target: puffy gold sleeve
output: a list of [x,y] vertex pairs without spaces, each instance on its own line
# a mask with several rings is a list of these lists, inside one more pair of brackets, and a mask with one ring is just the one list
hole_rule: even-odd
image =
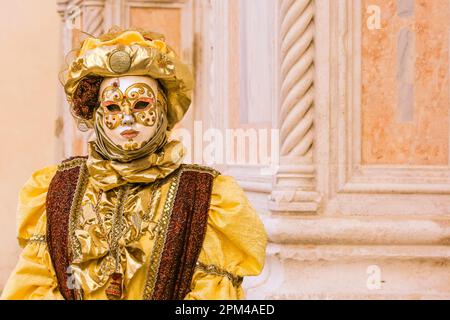
[[259,274],[262,270],[264,263],[267,238],[264,227],[256,212],[249,203],[242,189],[231,176],[218,176],[214,181],[206,235],[191,285],[191,291],[185,299],[220,300],[236,300],[245,298],[241,285],[244,276],[254,276]]
[[19,194],[18,217],[18,236],[19,244],[23,249],[20,255],[18,263],[10,276],[1,295],[1,299],[21,300],[32,299],[63,299],[57,288],[57,281],[53,269],[49,253],[45,242],[46,226],[45,201],[49,185],[57,170],[57,166],[51,166],[35,172],[22,189]]

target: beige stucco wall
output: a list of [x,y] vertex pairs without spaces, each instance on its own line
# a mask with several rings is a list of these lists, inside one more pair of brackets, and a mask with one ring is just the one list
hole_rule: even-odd
[[1,150],[0,165],[0,222],[1,226],[0,239],[0,291],[17,259],[18,249],[15,239],[16,228],[15,221],[18,191],[34,171],[54,162],[54,126],[57,103],[57,89],[59,65],[59,18],[57,14],[55,1],[17,0],[13,1],[2,1],[0,13],[0,55],[1,59],[0,96],[1,123],[0,128],[0,146]]

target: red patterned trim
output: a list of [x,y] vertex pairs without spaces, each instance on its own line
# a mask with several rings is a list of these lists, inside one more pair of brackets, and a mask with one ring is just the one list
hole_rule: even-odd
[[51,182],[49,188],[46,201],[47,223],[46,238],[49,251],[58,282],[59,289],[63,297],[67,300],[73,300],[79,298],[79,293],[68,286],[68,270],[72,256],[69,229],[70,231],[70,217],[73,212],[78,209],[80,194],[83,194],[87,180],[87,173],[85,165],[86,158],[79,157],[66,160],[59,167],[57,172]]
[[217,173],[210,170],[202,170],[199,166],[194,167],[184,166],[181,170],[180,178],[170,220],[165,238],[164,248],[159,261],[159,266],[151,299],[154,300],[182,300],[189,292],[192,279],[203,243],[205,235],[213,181]]

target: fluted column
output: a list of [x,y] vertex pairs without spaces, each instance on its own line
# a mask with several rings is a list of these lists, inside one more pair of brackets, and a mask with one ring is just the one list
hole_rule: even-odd
[[292,212],[313,213],[317,211],[320,198],[316,191],[314,159],[313,155],[314,139],[314,120],[315,116],[314,103],[314,23],[315,5],[314,0],[279,0],[279,12],[280,72],[279,122],[280,134],[280,164],[275,181],[274,190],[271,195],[270,210],[277,212]]

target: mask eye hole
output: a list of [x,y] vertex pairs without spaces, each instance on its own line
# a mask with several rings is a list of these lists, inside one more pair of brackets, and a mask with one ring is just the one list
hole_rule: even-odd
[[104,107],[108,110],[109,113],[119,113],[121,111],[120,107],[116,104],[111,104]]
[[141,112],[147,110],[150,104],[149,102],[145,101],[137,101],[133,108],[134,111]]

